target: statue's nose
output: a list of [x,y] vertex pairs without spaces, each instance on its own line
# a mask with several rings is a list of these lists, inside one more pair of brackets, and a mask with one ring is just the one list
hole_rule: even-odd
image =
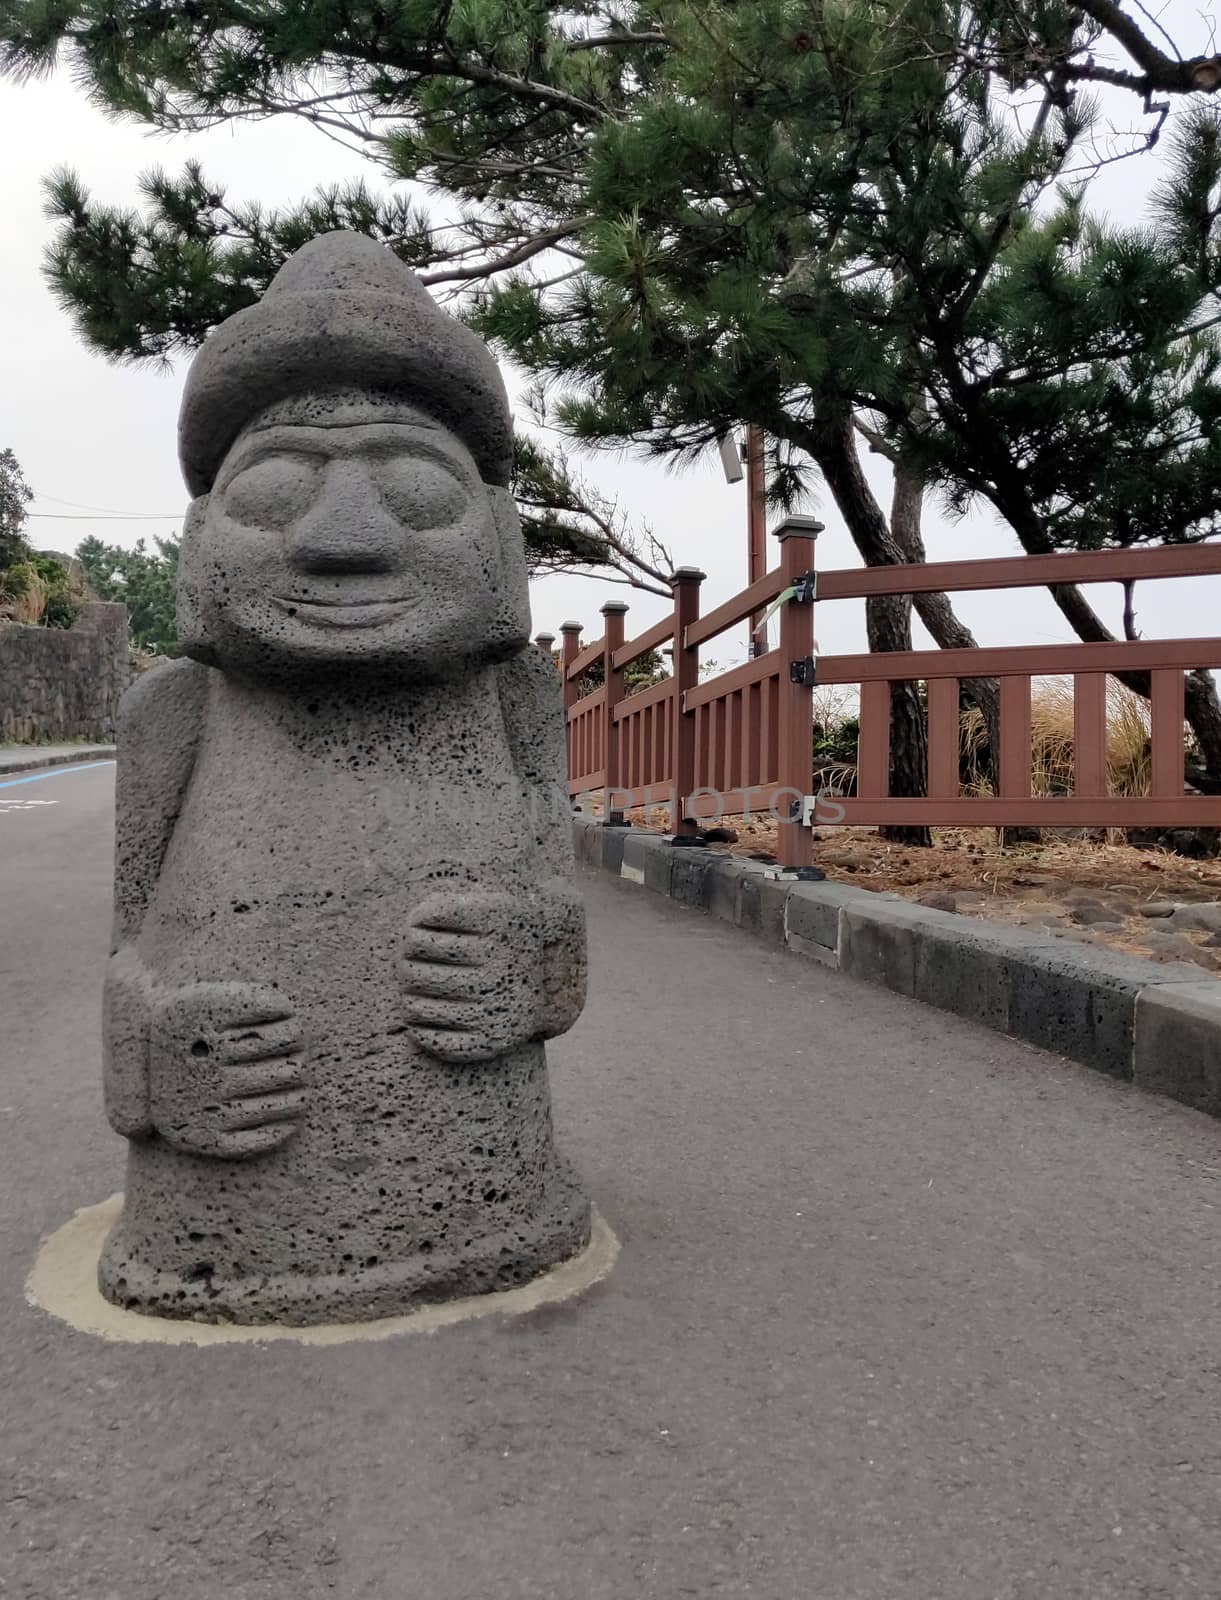
[[300,571],[319,574],[350,573],[385,573],[394,570],[400,556],[403,539],[402,527],[384,507],[367,467],[362,462],[341,460],[328,463],[318,498],[288,532],[289,558]]

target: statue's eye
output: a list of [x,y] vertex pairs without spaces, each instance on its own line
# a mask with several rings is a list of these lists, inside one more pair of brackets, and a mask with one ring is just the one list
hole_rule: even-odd
[[470,491],[462,480],[437,461],[427,457],[403,453],[385,457],[377,461],[374,474],[384,503],[397,520],[410,527],[424,529],[450,525],[462,519],[470,498]]
[[307,454],[279,453],[261,457],[235,475],[224,489],[224,506],[229,515],[243,524],[272,530],[287,528],[307,509],[316,494],[319,461]]

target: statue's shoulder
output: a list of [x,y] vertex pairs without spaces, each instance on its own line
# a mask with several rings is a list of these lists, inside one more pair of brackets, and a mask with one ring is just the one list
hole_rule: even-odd
[[564,769],[565,721],[558,671],[545,653],[535,645],[529,645],[522,651],[497,667],[503,718],[518,770],[532,782],[549,784],[558,780]]
[[148,670],[131,685],[120,704],[117,733],[115,897],[115,946],[136,935],[149,902],[196,762],[210,669],[183,657]]
[[497,667],[502,698],[528,693],[534,701],[541,696],[544,700],[561,703],[559,674],[553,663],[540,647],[530,644]]
[[122,698],[119,711],[118,742],[143,744],[150,738],[174,747],[194,743],[202,716],[209,681],[209,668],[187,658],[176,658],[143,673],[132,683]]

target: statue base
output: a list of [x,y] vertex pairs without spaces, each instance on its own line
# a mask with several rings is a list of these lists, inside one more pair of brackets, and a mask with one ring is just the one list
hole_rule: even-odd
[[176,1345],[261,1344],[288,1341],[311,1346],[328,1346],[352,1342],[373,1342],[414,1332],[433,1332],[445,1326],[492,1316],[520,1316],[576,1297],[610,1274],[619,1253],[619,1241],[595,1207],[591,1211],[589,1243],[579,1253],[550,1267],[521,1286],[427,1304],[401,1314],[356,1321],[298,1324],[167,1318],[122,1308],[103,1298],[98,1286],[99,1260],[121,1214],[124,1196],[115,1194],[109,1200],[80,1210],[44,1241],[26,1284],[26,1301],[77,1331],[111,1341]]
[[447,1252],[417,1252],[402,1259],[355,1264],[335,1272],[224,1276],[200,1262],[186,1273],[149,1264],[130,1248],[122,1216],[104,1244],[98,1269],[98,1287],[110,1303],[147,1316],[243,1324],[280,1324],[294,1326],[355,1321],[401,1315],[423,1305],[494,1293],[520,1286],[585,1249],[591,1238],[591,1206],[574,1175],[557,1173],[549,1187],[545,1211],[502,1232],[474,1239],[468,1248]]

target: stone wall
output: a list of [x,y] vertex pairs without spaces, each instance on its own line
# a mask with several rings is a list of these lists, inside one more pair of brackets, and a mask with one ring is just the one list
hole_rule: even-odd
[[76,738],[101,740],[113,737],[118,704],[130,676],[126,606],[119,604],[96,602],[82,605],[74,628],[66,630],[0,622],[0,743],[32,741],[56,742]]

